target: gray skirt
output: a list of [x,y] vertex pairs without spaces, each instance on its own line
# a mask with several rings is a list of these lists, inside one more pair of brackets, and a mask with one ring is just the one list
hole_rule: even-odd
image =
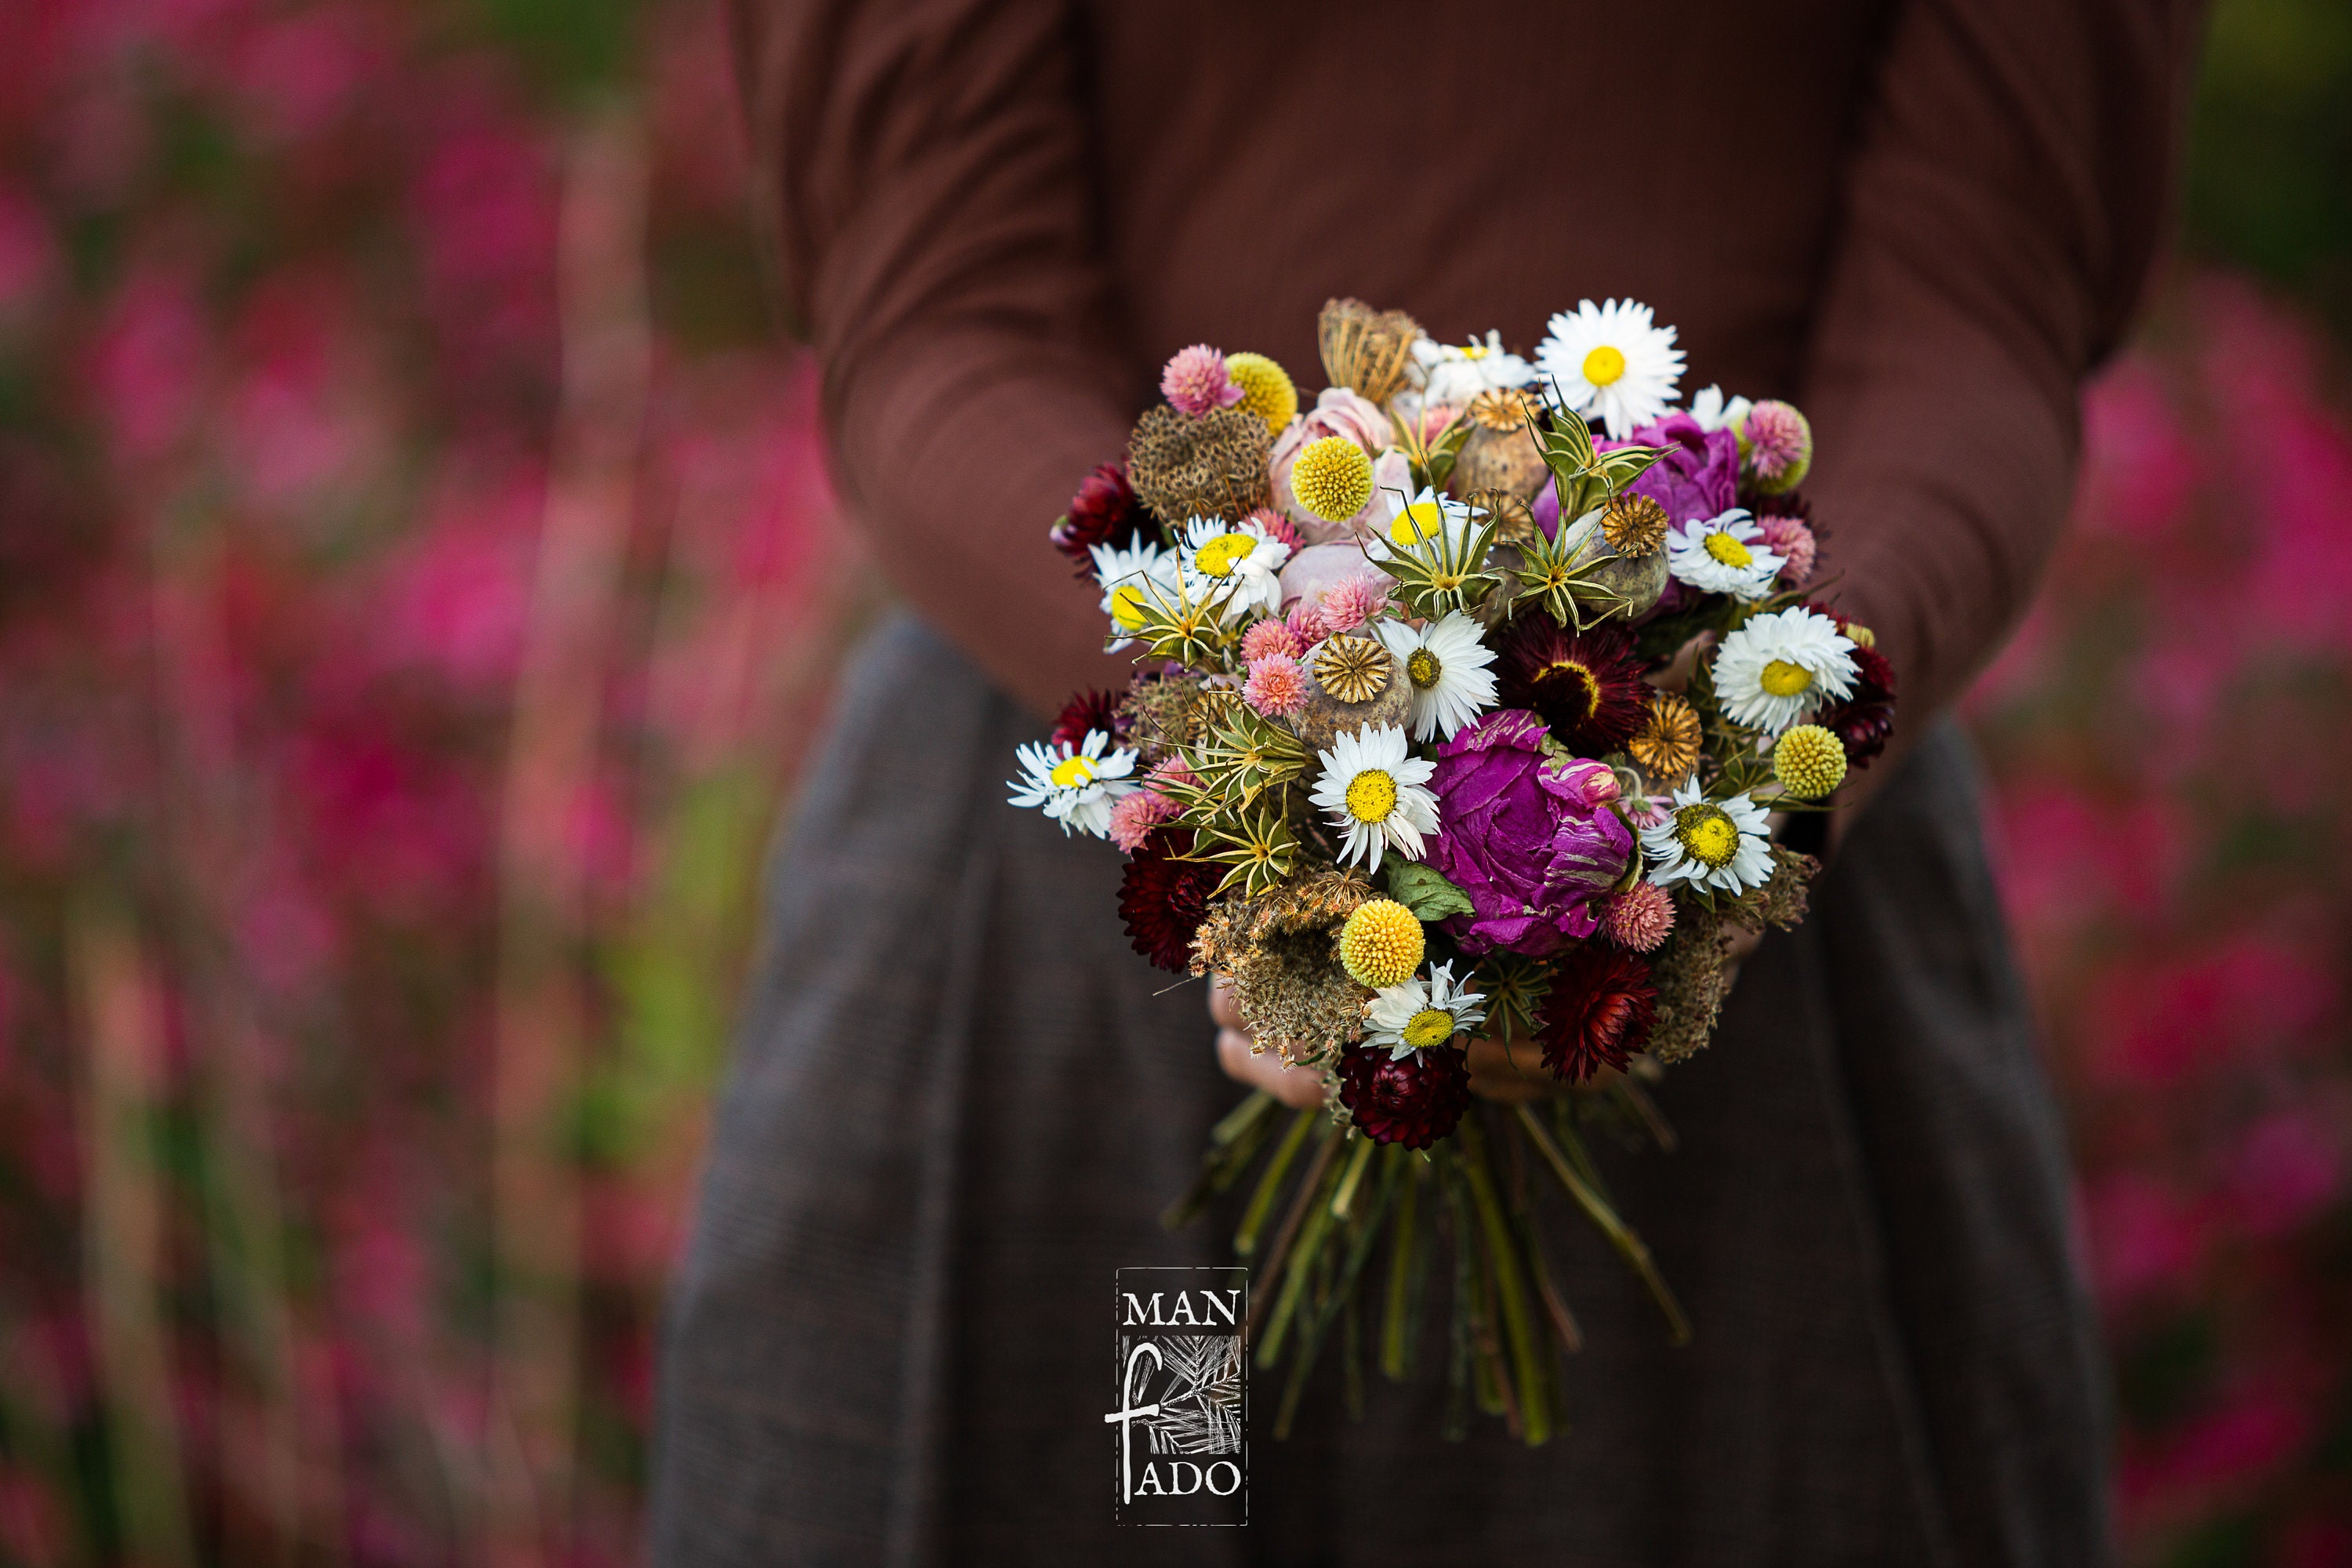
[[1696,1324],[1691,1345],[1671,1349],[1645,1297],[1582,1225],[1556,1213],[1549,1256],[1587,1341],[1565,1371],[1570,1430],[1532,1451],[1485,1417],[1463,1444],[1438,1438],[1444,1380],[1373,1384],[1360,1423],[1322,1387],[1286,1442],[1253,1429],[1246,1528],[1155,1530],[1115,1526],[1111,1289],[1118,1268],[1229,1262],[1230,1209],[1172,1237],[1156,1217],[1192,1178],[1207,1127],[1240,1097],[1214,1067],[1200,984],[1178,985],[1129,952],[1114,910],[1120,857],[1004,801],[1014,746],[1038,729],[933,633],[900,618],[875,636],[847,679],[835,731],[771,873],[769,930],[667,1321],[654,1481],[653,1560],[667,1566],[1062,1563],[1487,1565],[1502,1561],[1642,1564],[2095,1564],[2107,1561],[2104,1402],[2095,1331],[2070,1248],[2063,1147],[1983,859],[1969,759],[1955,729],[1939,727],[1857,822],[1802,929],[1771,936],[1746,968],[1712,1047],[1668,1074],[1656,1097],[1683,1140],[1678,1153],[1595,1153]]

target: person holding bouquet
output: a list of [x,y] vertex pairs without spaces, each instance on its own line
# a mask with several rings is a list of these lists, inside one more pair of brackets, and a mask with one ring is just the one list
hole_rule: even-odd
[[[817,352],[843,499],[905,605],[860,649],[772,880],[770,929],[672,1310],[661,1376],[653,1547],[658,1563],[1065,1561],[1484,1563],[1507,1556],[1622,1563],[2098,1563],[2108,1555],[2098,1349],[2067,1235],[2063,1148],[1984,866],[1968,756],[1947,711],[2023,611],[2068,500],[2078,384],[2126,332],[2163,236],[2198,14],[2187,0],[1843,0],[1801,15],[1588,5],[1325,8],[1003,0],[736,0],[738,61],[783,304]],[[1612,1184],[1689,1311],[1691,1344],[1661,1343],[1639,1287],[1563,1232],[1589,1350],[1568,1368],[1574,1426],[1538,1449],[1488,1430],[1443,1444],[1423,1387],[1380,1384],[1359,1422],[1328,1400],[1286,1442],[1255,1445],[1247,1531],[1119,1531],[1104,1487],[1105,1302],[1116,1268],[1220,1260],[1214,1235],[1157,1228],[1239,1078],[1298,1100],[1321,1092],[1244,1037],[1226,994],[1168,986],[1103,917],[1121,871],[1107,847],[1003,804],[1001,760],[1076,689],[1123,685],[1095,599],[1074,593],[1039,521],[1114,529],[1127,478],[1117,470],[1135,421],[1203,337],[1303,370],[1319,304],[1346,294],[1407,310],[1440,346],[1430,378],[1509,353],[1486,333],[1604,293],[1643,300],[1722,384],[1804,408],[1810,430],[1741,427],[1803,472],[1803,505],[1718,549],[1802,565],[1901,674],[1902,692],[1847,694],[1837,731],[1855,766],[1830,823],[1811,919],[1748,953],[1713,1043],[1655,1089],[1681,1152],[1609,1167]],[[1649,326],[1610,309],[1590,326],[1594,403],[1680,400]],[[1473,1055],[1473,1089],[1504,1099],[1549,1089],[1495,1055]]]

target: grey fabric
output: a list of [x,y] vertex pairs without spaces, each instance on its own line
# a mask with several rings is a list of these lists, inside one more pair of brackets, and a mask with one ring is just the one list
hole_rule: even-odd
[[1459,1446],[1437,1437],[1442,1384],[1374,1384],[1366,1420],[1346,1420],[1330,1373],[1289,1443],[1252,1431],[1252,1523],[1244,1530],[1115,1530],[1111,1507],[1109,1280],[1118,1267],[1222,1261],[1231,1211],[1174,1237],[1155,1218],[1190,1177],[1205,1130],[1239,1095],[1214,1069],[1198,984],[1178,986],[1128,952],[1115,912],[1118,854],[1003,804],[1013,746],[1035,729],[932,634],[903,619],[880,631],[848,681],[837,730],[772,875],[772,931],[715,1133],[695,1237],[671,1300],[655,1480],[654,1560],[663,1565],[1071,1563],[1486,1565],[1507,1553],[1576,1564],[2095,1564],[2107,1559],[2095,1344],[2069,1260],[2062,1146],[1984,871],[1966,747],[1948,727],[1923,745],[1856,827],[1802,930],[1771,938],[1748,966],[1713,1047],[1669,1074],[1657,1097],[1685,1140],[1678,1154],[1600,1152],[1609,1179],[1695,1319],[1696,1342],[1677,1352],[1605,1247],[1554,1204],[1550,1258],[1589,1341],[1568,1368],[1572,1431],[1532,1453],[1485,1421]]

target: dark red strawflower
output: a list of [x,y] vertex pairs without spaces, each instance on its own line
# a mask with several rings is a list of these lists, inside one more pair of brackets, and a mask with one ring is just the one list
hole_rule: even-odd
[[1843,742],[1850,767],[1862,768],[1882,753],[1895,725],[1896,676],[1891,662],[1874,647],[1856,646],[1851,653],[1858,673],[1852,694],[1811,721],[1831,731]]
[[1339,1066],[1339,1094],[1357,1128],[1376,1143],[1400,1143],[1409,1149],[1423,1149],[1454,1131],[1471,1101],[1465,1052],[1445,1047],[1420,1050],[1392,1060],[1387,1047],[1350,1047],[1343,1051]]
[[1099,544],[1119,549],[1134,543],[1148,521],[1119,462],[1099,464],[1082,482],[1065,516],[1056,521],[1049,533],[1052,543],[1074,563],[1080,579],[1094,579],[1096,573],[1090,549]]
[[1588,1079],[1603,1065],[1621,1069],[1645,1043],[1655,1018],[1657,994],[1647,960],[1634,953],[1599,942],[1587,942],[1559,965],[1542,1010],[1543,1023],[1538,1037],[1545,1066],[1565,1082]]
[[1628,632],[1612,625],[1577,634],[1538,612],[1516,617],[1501,638],[1496,665],[1499,707],[1531,710],[1541,717],[1553,736],[1578,756],[1597,757],[1622,748],[1638,730],[1645,715],[1647,692]]
[[1192,849],[1193,835],[1190,829],[1164,827],[1151,834],[1128,863],[1118,897],[1118,908],[1134,950],[1161,969],[1179,973],[1188,972],[1193,939],[1204,919],[1209,899],[1223,874],[1219,865],[1176,858]]
[[1125,742],[1124,723],[1118,714],[1119,694],[1087,688],[1073,695],[1063,708],[1049,740],[1055,747],[1066,742],[1076,748],[1082,745],[1087,732],[1096,729],[1108,735],[1115,745]]

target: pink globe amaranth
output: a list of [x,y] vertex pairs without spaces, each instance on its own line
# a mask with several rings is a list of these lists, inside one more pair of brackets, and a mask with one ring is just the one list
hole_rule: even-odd
[[1162,394],[1172,406],[1188,416],[1196,418],[1215,409],[1233,406],[1244,395],[1243,389],[1232,381],[1223,354],[1204,342],[1181,350],[1168,362],[1160,383]]
[[1612,885],[1622,875],[1633,849],[1633,836],[1612,808],[1619,789],[1612,771],[1598,762],[1556,763],[1539,749],[1549,733],[1538,715],[1519,709],[1492,711],[1437,748],[1431,786],[1439,799],[1439,832],[1430,842],[1427,863],[1465,891],[1475,910],[1444,922],[1466,953],[1476,955],[1500,949],[1534,956],[1549,955],[1595,932]]

